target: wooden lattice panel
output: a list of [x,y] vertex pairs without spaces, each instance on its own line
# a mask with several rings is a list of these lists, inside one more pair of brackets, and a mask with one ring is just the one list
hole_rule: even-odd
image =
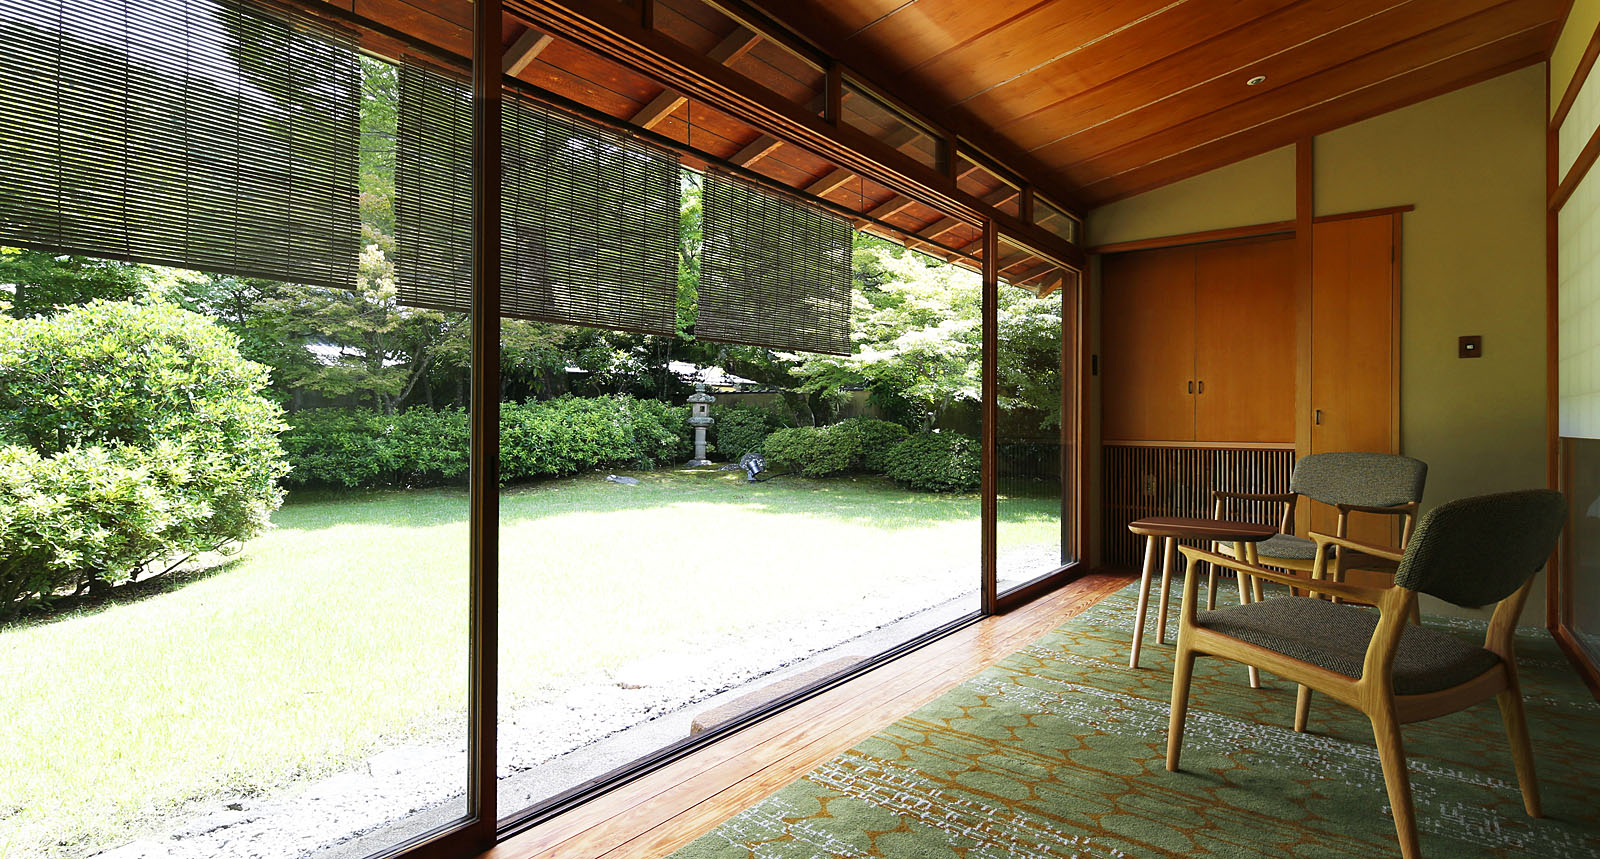
[[[1287,493],[1296,453],[1288,449],[1169,447],[1106,444],[1103,449],[1104,512],[1103,564],[1113,568],[1138,568],[1142,562],[1143,540],[1129,533],[1127,524],[1148,516],[1211,516],[1212,510],[1211,490],[1262,493]],[[1276,524],[1281,506],[1254,503],[1227,510],[1226,518]]]

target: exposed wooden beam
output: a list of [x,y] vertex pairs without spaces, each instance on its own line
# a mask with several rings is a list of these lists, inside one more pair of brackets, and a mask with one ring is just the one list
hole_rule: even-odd
[[730,157],[729,161],[739,166],[746,167],[766,156],[783,144],[781,141],[771,135],[761,134]]
[[504,53],[502,58],[504,73],[516,77],[541,54],[553,42],[553,37],[539,28],[530,26]]
[[[733,32],[726,36],[707,53],[708,58],[723,65],[730,65],[762,41],[760,35],[742,27],[736,27]],[[666,88],[629,120],[633,124],[646,129],[653,128],[687,101],[686,97],[671,88]]]
[[943,234],[964,224],[961,220],[949,217],[944,217],[918,230],[918,234],[931,239]]
[[895,195],[888,200],[872,208],[867,214],[875,218],[885,218],[898,213],[916,203],[916,201],[904,195]]
[[811,183],[806,189],[807,193],[818,196],[822,196],[839,188],[856,176],[853,172],[842,168],[836,168],[822,178]]

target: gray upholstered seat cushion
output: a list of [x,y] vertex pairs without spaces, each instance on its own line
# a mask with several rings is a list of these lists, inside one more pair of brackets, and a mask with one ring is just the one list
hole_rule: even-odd
[[[1315,543],[1310,539],[1293,535],[1279,534],[1256,544],[1258,556],[1262,559],[1273,558],[1301,560],[1312,560],[1315,556]],[[1232,542],[1223,542],[1219,544],[1231,551],[1233,547]],[[1330,546],[1328,550],[1331,557],[1334,547]]]
[[[1357,679],[1361,676],[1364,657],[1378,618],[1377,611],[1305,597],[1283,596],[1245,605],[1197,613],[1197,625]],[[1401,695],[1421,694],[1445,689],[1469,681],[1494,667],[1500,660],[1495,654],[1437,629],[1407,624],[1394,660],[1394,693]]]

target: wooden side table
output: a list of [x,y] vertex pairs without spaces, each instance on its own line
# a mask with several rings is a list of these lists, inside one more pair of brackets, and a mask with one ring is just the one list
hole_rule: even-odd
[[[1232,542],[1241,549],[1237,554],[1249,564],[1257,564],[1256,544],[1279,533],[1274,526],[1214,519],[1175,517],[1151,517],[1134,521],[1128,525],[1130,532],[1147,538],[1136,620],[1131,647],[1129,668],[1137,668],[1146,618],[1150,584],[1154,573],[1158,540],[1165,542],[1160,597],[1157,617],[1158,643],[1164,644],[1172,573],[1177,553],[1176,548],[1178,539]],[[1247,583],[1247,576],[1241,574],[1238,578],[1241,603],[1252,603],[1253,580]],[[1252,666],[1249,671],[1251,687],[1259,687],[1258,671]],[[1209,590],[1214,598],[1215,570],[1211,570]]]

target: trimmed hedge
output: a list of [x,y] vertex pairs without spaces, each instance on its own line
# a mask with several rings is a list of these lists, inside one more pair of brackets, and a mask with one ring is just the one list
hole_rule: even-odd
[[[467,474],[469,437],[466,412],[456,407],[436,411],[418,407],[393,416],[365,409],[326,408],[305,410],[289,415],[290,430],[281,439],[293,468],[288,478],[292,483],[349,487],[434,485],[458,480]],[[686,459],[693,447],[686,408],[625,396],[590,398],[567,397],[543,402],[501,405],[501,483],[570,474],[602,467],[648,468]]]
[[971,492],[979,487],[981,476],[980,443],[975,437],[947,432],[936,433],[929,432],[912,435],[889,451],[889,463],[885,473],[900,484],[914,489],[944,492]]
[[888,464],[890,450],[908,437],[908,431],[900,425],[884,421],[861,418],[854,418],[824,427],[804,427],[779,430],[768,435],[762,448],[769,465],[777,470],[796,471],[808,477],[823,477],[846,472],[882,472]]
[[708,435],[717,456],[728,461],[737,462],[744,453],[761,451],[766,438],[774,431],[785,428],[786,424],[782,417],[771,411],[757,408],[712,406],[711,412],[714,422]]

